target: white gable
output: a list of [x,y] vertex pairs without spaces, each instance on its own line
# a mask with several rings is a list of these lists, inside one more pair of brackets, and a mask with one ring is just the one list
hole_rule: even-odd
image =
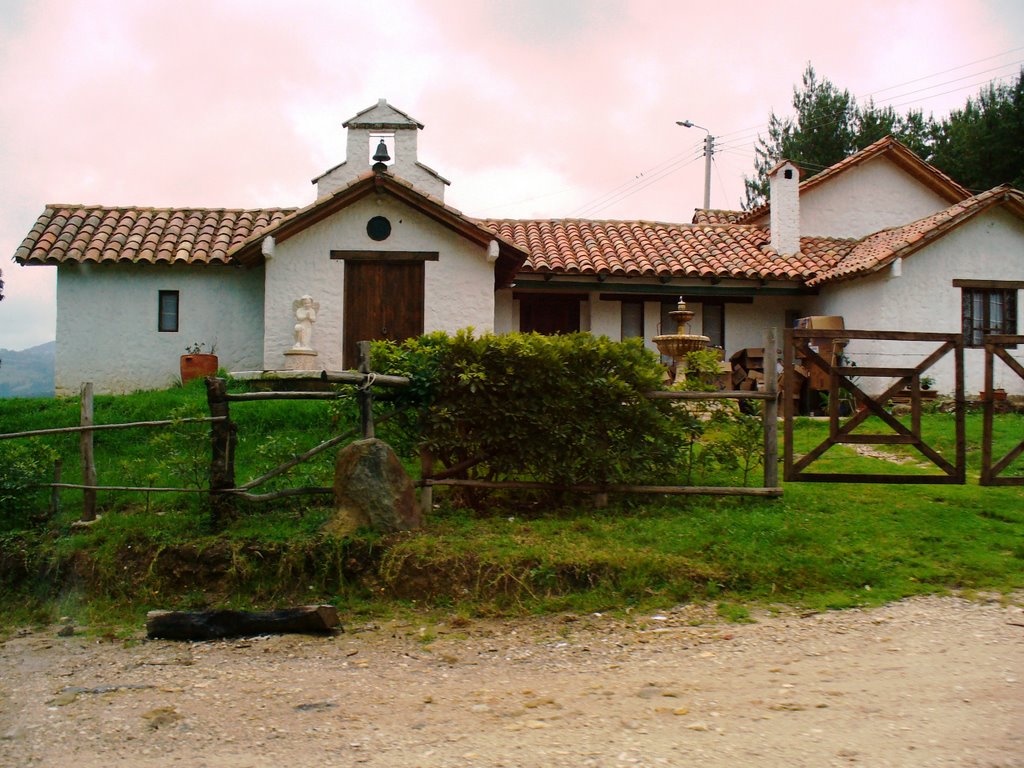
[[877,231],[923,218],[948,207],[950,202],[927,187],[883,156],[879,156],[847,169],[833,178],[804,191],[800,196],[800,228],[802,236],[822,236],[860,238]]
[[[476,244],[389,195],[368,196],[275,245],[273,256],[265,263],[264,334],[263,369],[284,369],[284,352],[292,346],[294,322],[292,301],[308,293],[320,306],[311,345],[318,350],[317,368],[342,369],[345,261],[331,258],[331,251],[380,251],[382,260],[387,260],[388,252],[437,251],[438,259],[425,262],[424,289],[424,332],[443,330],[450,332],[472,325],[478,333],[494,330],[494,264],[488,260],[487,248]],[[380,216],[386,217],[393,228],[385,241],[373,241],[366,231],[369,219]]]

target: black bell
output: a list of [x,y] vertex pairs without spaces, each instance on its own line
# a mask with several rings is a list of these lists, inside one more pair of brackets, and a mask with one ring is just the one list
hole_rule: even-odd
[[375,153],[372,158],[376,162],[381,163],[385,163],[391,159],[388,153],[387,147],[383,139],[381,139]]

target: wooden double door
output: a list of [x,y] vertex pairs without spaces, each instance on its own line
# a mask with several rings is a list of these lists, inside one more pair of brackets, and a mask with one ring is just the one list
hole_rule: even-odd
[[424,329],[424,260],[346,259],[345,264],[343,351],[343,364],[346,369],[356,368],[358,361],[357,342],[363,340],[392,340],[399,341],[422,334]]

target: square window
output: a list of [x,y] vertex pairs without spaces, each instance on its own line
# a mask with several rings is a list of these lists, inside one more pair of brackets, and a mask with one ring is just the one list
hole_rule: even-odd
[[160,290],[158,296],[158,332],[177,332],[179,329],[179,291],[175,290]]
[[962,328],[965,346],[979,347],[984,345],[984,336],[990,334],[1017,334],[1017,290],[1010,288],[966,288],[962,289]]
[[538,294],[525,293],[513,295],[520,303],[520,313],[519,330],[524,333],[535,332],[544,335],[553,335],[575,333],[581,330],[580,318],[581,312],[580,303],[587,297],[574,294]]

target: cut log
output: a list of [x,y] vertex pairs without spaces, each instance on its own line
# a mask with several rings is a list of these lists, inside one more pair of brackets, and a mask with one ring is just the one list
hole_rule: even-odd
[[205,640],[264,634],[295,633],[327,633],[337,628],[339,623],[337,609],[330,605],[313,605],[258,612],[219,610],[193,612],[156,610],[147,613],[147,637],[182,640]]

